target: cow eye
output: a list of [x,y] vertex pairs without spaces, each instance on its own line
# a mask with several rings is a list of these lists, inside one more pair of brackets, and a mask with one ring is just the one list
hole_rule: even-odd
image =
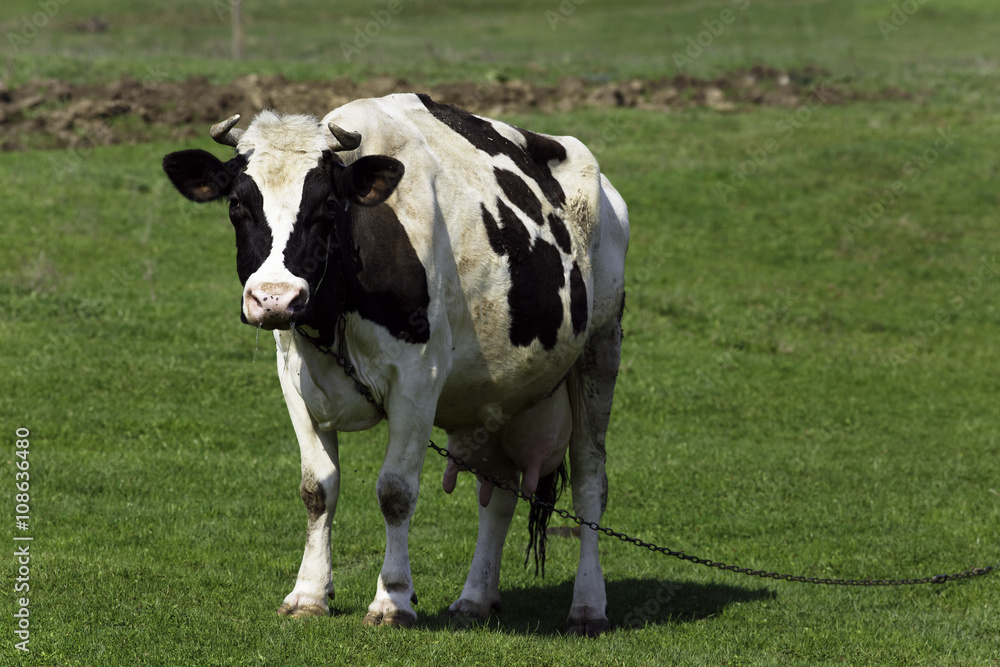
[[237,198],[234,197],[229,200],[230,211],[240,209],[241,204]]

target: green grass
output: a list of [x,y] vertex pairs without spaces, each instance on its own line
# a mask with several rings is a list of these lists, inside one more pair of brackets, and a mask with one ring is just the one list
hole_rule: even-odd
[[[883,34],[878,22],[892,20],[892,3],[861,0],[721,0],[678,3],[641,0],[624,4],[610,0],[526,2],[400,0],[398,12],[384,19],[389,3],[351,0],[333,5],[318,0],[272,3],[254,0],[245,2],[245,62],[231,62],[229,0],[181,0],[160,6],[125,0],[64,4],[35,28],[30,21],[40,10],[39,0],[7,0],[0,14],[8,81],[52,76],[101,81],[125,73],[140,79],[149,76],[171,79],[203,74],[221,82],[246,73],[282,73],[292,78],[327,79],[344,74],[359,78],[385,73],[432,82],[502,76],[550,80],[566,75],[606,78],[672,77],[680,73],[710,76],[760,62],[779,67],[823,66],[840,76],[874,85],[895,85],[924,90],[930,77],[947,80],[950,88],[977,86],[984,77],[996,86],[999,64],[990,27],[996,12],[990,0],[950,0],[924,4],[895,31]],[[106,20],[106,32],[90,33],[78,27],[93,15]],[[703,46],[687,64],[680,59],[699,39]],[[734,13],[728,25],[719,18],[727,10]],[[383,25],[368,24],[381,16]],[[358,37],[367,29],[372,38]]]
[[[996,576],[941,586],[868,590],[814,587],[749,579],[670,560],[603,538],[601,548],[614,630],[595,641],[560,636],[570,601],[577,543],[553,538],[545,580],[522,569],[526,512],[520,507],[508,540],[502,580],[504,612],[479,629],[451,629],[446,609],[461,591],[475,539],[476,505],[468,478],[451,497],[440,491],[443,460],[428,455],[410,543],[420,622],[405,633],[360,627],[381,563],[385,532],[374,494],[386,430],[342,436],[343,489],[334,532],[336,616],[301,622],[273,614],[294,583],[306,520],[298,493],[298,453],[274,373],[273,345],[239,322],[232,232],[222,207],[194,207],[177,196],[158,168],[164,152],[210,141],[0,155],[0,313],[4,483],[12,497],[15,428],[31,429],[32,655],[16,655],[11,616],[4,622],[0,664],[84,665],[407,664],[860,664],[996,665],[1000,658]],[[535,130],[572,134],[597,147],[608,123],[622,131],[597,154],[603,168],[629,202],[632,222],[623,360],[609,440],[609,525],[688,553],[747,566],[821,577],[887,577],[935,574],[1000,563],[1000,463],[996,403],[1000,280],[998,119],[995,62],[981,62],[985,2],[929,3],[887,41],[864,78],[877,84],[902,83],[928,92],[917,100],[816,107],[793,132],[782,130],[792,109],[761,109],[735,115],[696,110],[667,114],[581,110],[556,116],[524,115],[510,119]],[[214,70],[220,78],[258,67],[313,75],[323,65],[281,29],[261,62],[226,63],[193,33],[184,50],[152,41],[151,20],[181,25],[208,6],[179,2],[174,16],[109,3],[67,6],[18,64],[100,78],[164,58],[182,71]],[[876,53],[882,35],[858,37],[844,26],[873,25],[892,3],[793,3],[761,2],[748,8],[768,17],[731,34],[746,50],[703,55],[698,67],[819,62],[852,76],[848,44],[859,61]],[[429,39],[460,23],[486,22],[498,37],[455,33],[454,52],[469,57],[471,72],[499,66],[482,55],[495,42],[498,62],[525,26],[510,22],[541,10],[524,3],[459,16],[437,9],[441,27],[415,26],[409,40]],[[662,34],[607,31],[607,74],[648,74],[662,65],[663,51],[642,47]],[[104,36],[103,56],[64,26],[93,13],[117,17],[139,37],[123,42]],[[587,2],[555,34],[568,43],[600,31],[609,6]],[[383,41],[385,63],[419,76],[456,76],[461,63],[409,63],[392,40]],[[557,61],[560,45],[544,46],[545,19],[523,38],[552,52],[546,75],[584,72],[590,63]],[[956,139],[912,179],[906,167],[949,127]],[[727,5],[706,2],[674,10],[692,29]],[[804,13],[813,17],[815,52],[796,51]],[[743,163],[770,140],[779,144],[755,170]],[[860,226],[857,210],[887,200],[883,214]],[[289,7],[272,18],[300,28],[304,15]],[[625,22],[642,11],[667,13],[652,4],[619,13]],[[12,2],[4,14],[34,12],[33,2]],[[96,70],[67,65],[76,48]],[[747,181],[719,196],[737,169]],[[889,202],[883,192],[897,180],[904,190]],[[367,4],[339,10],[363,17]],[[499,67],[527,67],[528,55]],[[431,3],[412,7],[423,22]]]

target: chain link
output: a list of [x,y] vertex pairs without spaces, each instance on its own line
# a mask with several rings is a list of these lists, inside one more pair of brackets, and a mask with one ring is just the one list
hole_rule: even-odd
[[[554,513],[567,520],[641,548],[703,566],[754,577],[801,583],[838,586],[877,587],[929,584],[942,584],[948,581],[967,579],[986,575],[1000,568],[1000,564],[949,574],[941,574],[915,578],[895,579],[843,579],[784,574],[737,566],[694,556],[641,540],[580,517],[525,493],[510,483],[479,469],[430,441],[428,446],[442,456],[451,460],[460,467],[503,489],[515,494],[520,499],[551,509]],[[332,356],[352,382],[356,390],[382,414],[386,415],[385,407],[374,396],[370,388],[361,381],[354,366],[348,361],[345,351],[345,341],[346,315],[341,315],[338,324],[339,345],[336,351],[298,328],[297,332],[315,345],[320,352]]]

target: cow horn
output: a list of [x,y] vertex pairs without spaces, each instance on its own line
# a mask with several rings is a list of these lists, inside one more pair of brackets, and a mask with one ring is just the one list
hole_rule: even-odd
[[236,147],[245,130],[241,129],[234,129],[240,118],[240,114],[235,114],[224,121],[215,124],[211,127],[210,132],[211,137],[217,142],[221,144]]
[[328,128],[336,141],[329,141],[329,146],[334,152],[352,150],[358,148],[361,142],[361,137],[360,133],[347,131],[334,123],[330,122]]

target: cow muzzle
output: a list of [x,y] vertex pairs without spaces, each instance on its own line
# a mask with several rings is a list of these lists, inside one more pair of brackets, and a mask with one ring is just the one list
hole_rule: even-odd
[[244,314],[249,324],[269,330],[278,329],[289,329],[303,310],[309,298],[307,287],[286,283],[267,282],[254,285],[248,284],[243,293]]

